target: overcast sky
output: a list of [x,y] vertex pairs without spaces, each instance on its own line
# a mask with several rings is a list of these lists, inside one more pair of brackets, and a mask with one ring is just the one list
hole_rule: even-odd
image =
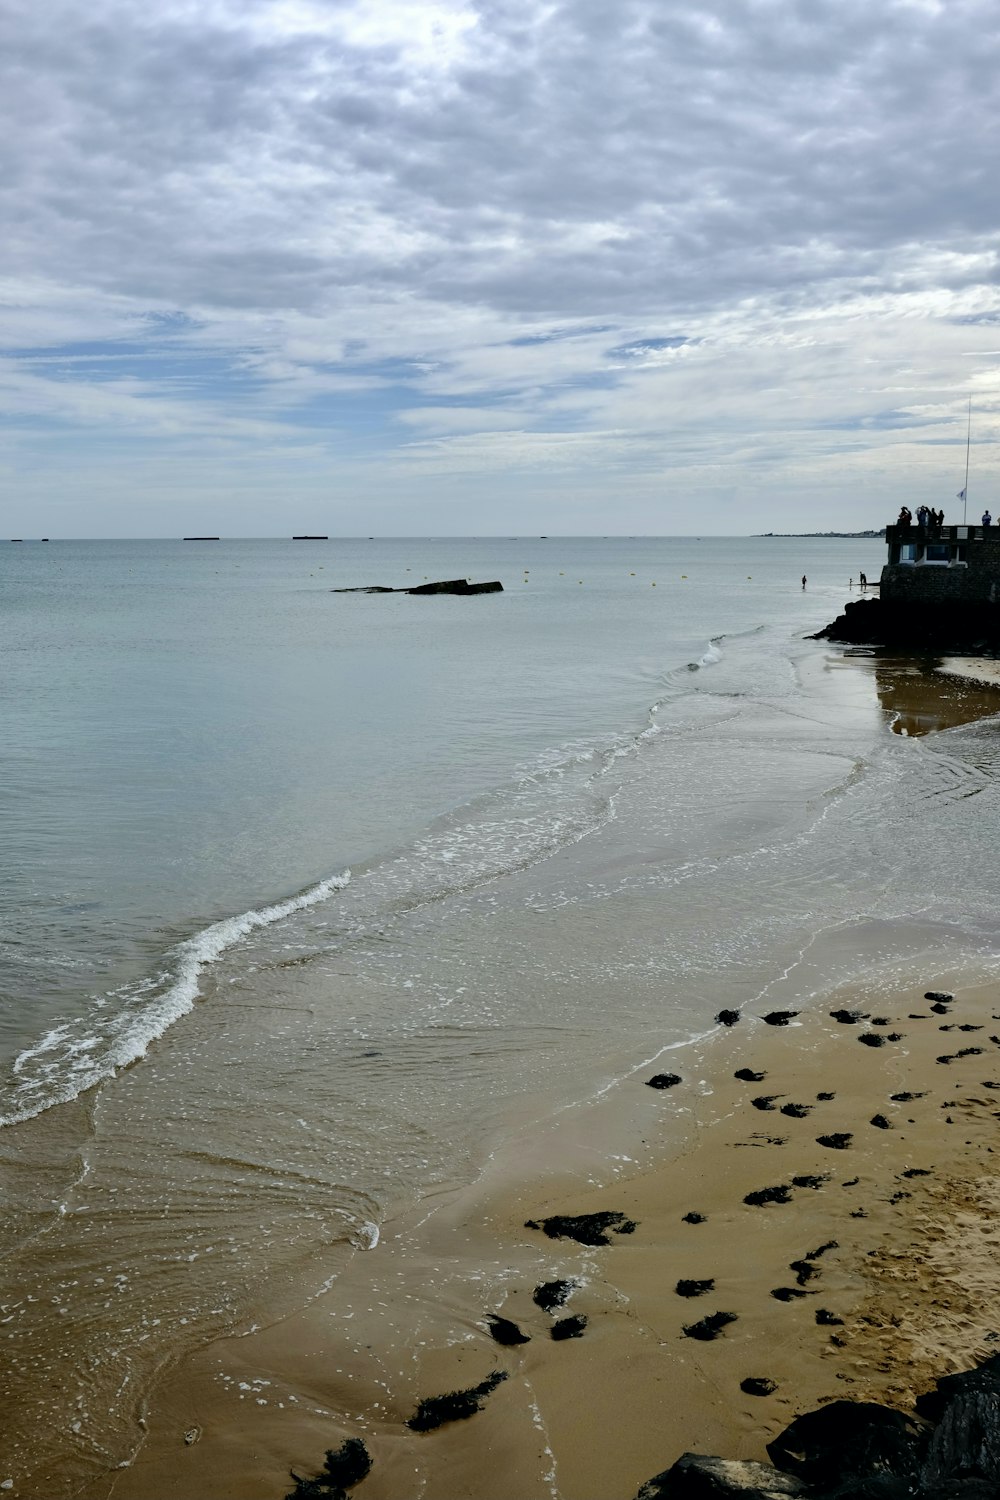
[[998,507],[1000,14],[994,0],[565,0],[0,0],[0,411],[0,535],[168,536],[192,530],[227,534],[737,533],[874,527],[923,499],[954,518],[965,469],[967,399],[974,399],[970,505]]

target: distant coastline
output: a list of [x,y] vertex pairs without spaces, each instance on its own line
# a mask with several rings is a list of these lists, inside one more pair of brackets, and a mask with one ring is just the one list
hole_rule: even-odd
[[758,538],[807,538],[820,539],[824,538],[843,539],[877,539],[885,537],[885,528],[846,533],[842,532],[830,531],[819,533],[774,533],[752,534]]

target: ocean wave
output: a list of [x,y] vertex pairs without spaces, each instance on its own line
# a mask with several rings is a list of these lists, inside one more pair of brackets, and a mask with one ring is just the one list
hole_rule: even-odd
[[[469,891],[539,862],[597,831],[615,816],[615,798],[634,760],[664,731],[663,711],[692,693],[688,666],[667,667],[660,680],[664,690],[647,708],[642,726],[591,741],[567,741],[514,768],[512,779],[437,818],[406,847],[380,855],[350,872],[332,876],[287,899],[213,922],[168,952],[158,973],[92,999],[79,1018],[61,1021],[16,1057],[4,1099],[0,1096],[0,1126],[17,1123],[76,1097],[136,1061],[197,1003],[205,970],[264,930],[284,922],[281,962],[303,961],[330,941],[314,923],[289,927],[288,920],[324,904],[331,896],[344,895],[337,917],[347,935],[358,937],[397,913]],[[711,637],[697,667],[715,666],[722,660],[721,635]],[[268,964],[275,956],[266,951],[252,956]],[[305,958],[289,960],[288,949],[299,949]]]
[[0,1127],[22,1122],[57,1104],[67,1102],[144,1056],[147,1048],[196,1003],[203,971],[257,929],[268,927],[321,902],[350,883],[349,870],[320,881],[295,897],[214,922],[177,946],[167,957],[167,967],[161,974],[96,999],[83,1017],[60,1023],[16,1057],[12,1066],[13,1081],[6,1106],[0,1114]]

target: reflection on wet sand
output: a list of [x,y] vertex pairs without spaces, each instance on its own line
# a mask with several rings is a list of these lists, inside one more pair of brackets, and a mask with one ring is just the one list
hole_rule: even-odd
[[[974,680],[953,670],[953,661],[935,656],[884,654],[876,650],[861,648],[845,655],[873,668],[880,705],[889,718],[892,732],[905,736],[920,736],[930,732],[954,727],[1000,713],[1000,679],[994,685],[988,680]],[[988,668],[996,663],[983,663]]]

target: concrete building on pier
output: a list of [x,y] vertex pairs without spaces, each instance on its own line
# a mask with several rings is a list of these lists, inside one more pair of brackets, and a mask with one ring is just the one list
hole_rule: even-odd
[[886,527],[888,558],[881,575],[880,597],[884,602],[903,604],[992,604],[1000,601],[1000,526],[960,525],[929,527],[895,524]]

